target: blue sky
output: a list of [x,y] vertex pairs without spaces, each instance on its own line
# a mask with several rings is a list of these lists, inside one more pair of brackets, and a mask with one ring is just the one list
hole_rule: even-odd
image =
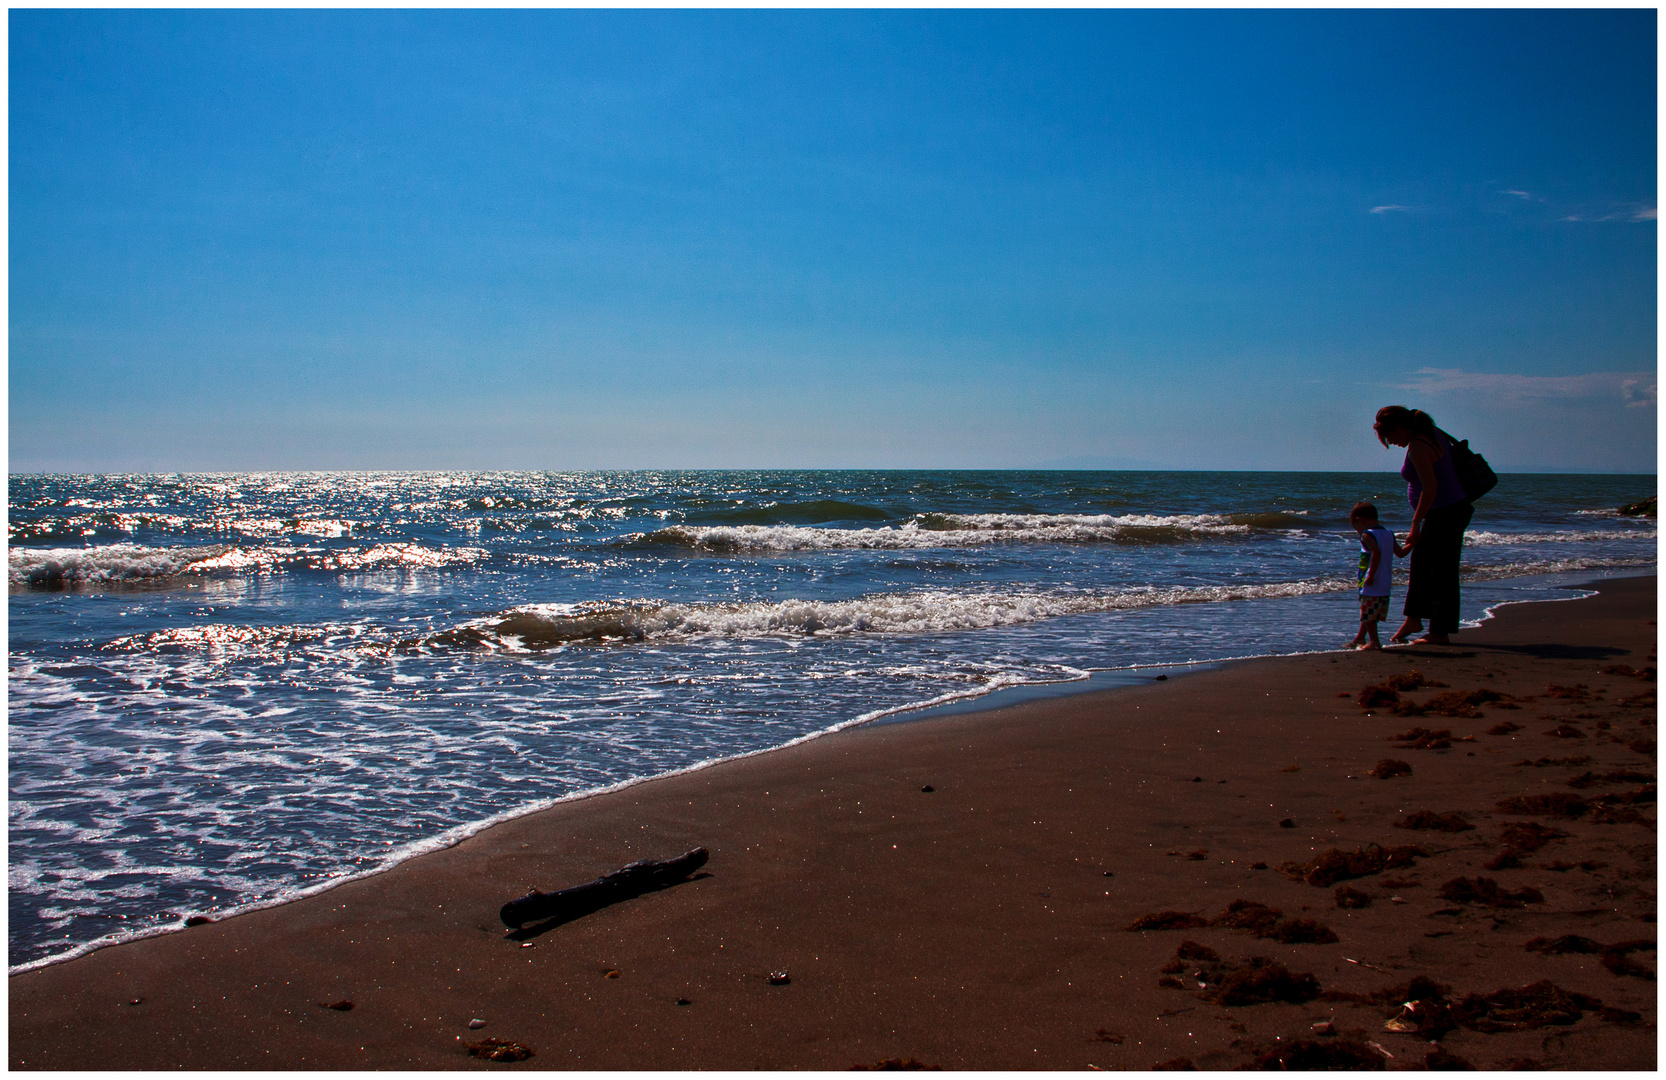
[[1654,470],[1656,457],[1655,11],[740,11],[10,11],[10,470],[64,471],[314,468],[962,467],[1397,468],[1369,431],[1380,404],[1421,406],[1504,469]]

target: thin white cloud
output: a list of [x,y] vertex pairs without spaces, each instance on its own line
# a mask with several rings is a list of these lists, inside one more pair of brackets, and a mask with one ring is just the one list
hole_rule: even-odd
[[1373,214],[1382,214],[1392,212],[1406,212],[1412,210],[1410,206],[1394,204],[1382,205],[1371,208],[1369,212]]
[[1622,403],[1627,407],[1646,408],[1655,406],[1657,397],[1657,375],[1649,372],[1600,372],[1569,376],[1534,376],[1511,373],[1481,373],[1452,369],[1422,368],[1410,380],[1396,387],[1430,396],[1471,393],[1485,395],[1499,401],[1511,403],[1549,399],[1608,398]]
[[1534,197],[1529,192],[1520,190],[1507,189],[1502,191],[1501,194],[1509,195],[1518,197],[1524,200],[1530,200]]
[[1598,214],[1572,214],[1565,216],[1561,220],[1575,222],[1607,222],[1618,221],[1641,222],[1657,220],[1657,207],[1634,203],[1617,209]]

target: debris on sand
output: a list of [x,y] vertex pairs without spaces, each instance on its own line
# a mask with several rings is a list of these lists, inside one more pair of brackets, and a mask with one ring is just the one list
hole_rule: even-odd
[[1460,877],[1451,880],[1442,885],[1440,893],[1442,898],[1455,903],[1476,905],[1494,908],[1520,908],[1529,903],[1543,903],[1544,897],[1540,891],[1531,887],[1525,887],[1513,892],[1501,888],[1494,879],[1482,877],[1472,879]]
[[350,1011],[354,1008],[354,1004],[351,1000],[344,999],[333,1002],[319,1002],[319,1007],[337,1011]]
[[1518,724],[1508,721],[1503,721],[1495,725],[1487,730],[1487,734],[1497,736],[1508,735],[1516,731],[1523,730],[1523,725]]
[[1391,1004],[1398,1005],[1411,1001],[1446,1002],[1452,987],[1436,982],[1427,976],[1419,975],[1405,982],[1366,994],[1343,991],[1326,991],[1321,997],[1327,1001],[1344,1001],[1359,1004]]
[[1195,1064],[1188,1057],[1178,1057],[1152,1065],[1152,1071],[1197,1071]]
[[1601,673],[1607,675],[1620,675],[1634,677],[1646,678],[1652,681],[1655,676],[1655,670],[1651,668],[1641,670],[1622,664],[1615,664],[1601,669]]
[[1592,759],[1589,755],[1560,758],[1542,757],[1536,760],[1525,760],[1515,763],[1515,767],[1555,767],[1560,766],[1577,767],[1589,764]]
[[1202,962],[1216,962],[1220,960],[1218,953],[1206,945],[1187,939],[1178,947],[1175,959],[1161,969],[1164,973],[1171,974],[1179,973]]
[[1406,816],[1394,823],[1395,827],[1414,830],[1429,830],[1449,832],[1457,832],[1473,830],[1475,826],[1466,820],[1460,813],[1454,812],[1439,813],[1423,810]]
[[1363,1070],[1382,1070],[1386,1068],[1386,1058],[1368,1045],[1348,1040],[1329,1040],[1322,1042],[1306,1039],[1299,1039],[1270,1051],[1259,1054],[1249,1068],[1262,1071]]
[[1361,708],[1370,709],[1380,708],[1397,704],[1400,699],[1397,691],[1385,685],[1375,685],[1363,688],[1359,693],[1356,699],[1357,703]]
[[1253,957],[1240,965],[1220,965],[1204,968],[1200,977],[1206,988],[1201,995],[1203,999],[1228,1007],[1244,1006],[1276,1001],[1300,1003],[1316,999],[1320,993],[1319,981],[1311,974],[1292,972],[1276,961],[1263,957]]
[[1564,935],[1554,939],[1539,937],[1529,941],[1523,946],[1526,950],[1552,955],[1572,953],[1581,954],[1600,954],[1607,946],[1594,940],[1578,935]]
[[525,1045],[509,1040],[494,1038],[488,1038],[479,1042],[464,1044],[469,1055],[491,1061],[506,1062],[514,1062],[526,1060],[534,1056],[534,1051]]
[[1450,748],[1452,734],[1450,729],[1433,730],[1421,727],[1415,727],[1407,731],[1390,737],[1390,741],[1395,741],[1401,744],[1398,748],[1407,749],[1426,749],[1433,750]]
[[1381,759],[1368,775],[1385,780],[1394,777],[1404,775],[1411,775],[1413,771],[1409,763],[1394,759]]
[[1414,670],[1390,677],[1382,684],[1389,688],[1399,691],[1406,691],[1424,688],[1444,688],[1447,684],[1436,681],[1428,680],[1418,671]]
[[1256,901],[1242,899],[1231,902],[1224,913],[1210,922],[1211,927],[1249,930],[1260,934],[1276,925],[1282,915],[1282,911]]
[[1257,935],[1287,944],[1327,944],[1339,942],[1339,938],[1331,928],[1312,919],[1299,918],[1281,921],[1269,931]]
[[1373,903],[1372,897],[1366,892],[1344,885],[1337,888],[1334,894],[1336,907],[1344,909],[1360,909],[1368,907]]
[[1581,683],[1577,683],[1572,686],[1549,685],[1544,693],[1544,697],[1564,699],[1571,701],[1579,701],[1588,700],[1590,696],[1588,685]]
[[1567,781],[1565,785],[1578,789],[1590,788],[1599,784],[1634,783],[1642,783],[1653,784],[1656,778],[1653,774],[1630,770],[1616,770],[1601,775],[1588,771]]
[[1510,849],[1506,849],[1483,864],[1483,868],[1493,871],[1498,871],[1510,869],[1521,869],[1524,865],[1519,852]]
[[1547,827],[1535,822],[1513,822],[1506,826],[1499,835],[1499,843],[1517,852],[1525,854],[1538,850],[1553,841],[1567,838],[1569,834],[1556,829]]
[[1522,988],[1504,988],[1487,995],[1471,994],[1453,1008],[1453,1016],[1462,1027],[1484,1033],[1502,1033],[1529,1030],[1545,1026],[1565,1026],[1578,1023],[1586,1010],[1599,1010],[1602,1006],[1600,999],[1565,990],[1546,979]]
[[1106,1042],[1115,1045],[1121,1045],[1125,1040],[1127,1035],[1116,1033],[1112,1033],[1106,1028],[1101,1028],[1096,1031],[1093,1041]]
[[1167,910],[1145,915],[1137,919],[1125,929],[1129,931],[1164,930],[1183,930],[1209,926],[1209,922],[1197,914],[1171,910]]
[[1312,886],[1328,888],[1341,881],[1368,876],[1389,869],[1397,869],[1414,865],[1416,858],[1427,856],[1427,852],[1415,845],[1387,848],[1374,844],[1351,852],[1331,849],[1305,864],[1291,862],[1280,865],[1278,869],[1287,876],[1301,880]]
[[851,1066],[849,1071],[942,1071],[940,1066],[927,1065],[910,1056],[906,1058],[890,1058],[871,1064],[860,1064]]
[[1384,1024],[1384,1030],[1401,1034],[1414,1034],[1431,1041],[1442,1038],[1457,1026],[1448,1004],[1442,1001],[1419,999],[1405,1001],[1395,1015]]
[[1401,701],[1392,705],[1392,711],[1397,715],[1407,716],[1436,715],[1464,718],[1479,718],[1483,715],[1476,706],[1485,704],[1502,703],[1509,701],[1506,696],[1494,691],[1482,689],[1471,691],[1449,691],[1435,696],[1421,703],[1410,701]]
[[1658,948],[1654,941],[1644,939],[1617,943],[1604,948],[1602,955],[1602,962],[1606,968],[1614,974],[1636,977],[1653,981],[1657,977],[1655,971],[1630,959],[1629,953],[1642,950],[1654,951]]
[[1546,731],[1545,734],[1557,738],[1587,738],[1586,732],[1576,726],[1564,723]]
[[1567,793],[1556,792],[1543,794],[1516,796],[1499,801],[1495,807],[1500,813],[1525,814],[1574,818],[1582,816],[1590,810],[1590,804],[1582,797]]

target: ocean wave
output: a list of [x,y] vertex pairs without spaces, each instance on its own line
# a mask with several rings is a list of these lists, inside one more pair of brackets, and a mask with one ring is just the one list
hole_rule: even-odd
[[326,549],[276,545],[250,547],[226,544],[161,548],[122,544],[83,548],[9,549],[9,583],[12,588],[53,589],[156,585],[181,577],[210,574],[249,574],[313,570],[318,571],[357,572],[397,568],[434,569],[479,562],[490,555],[485,549],[473,547],[433,548],[416,543],[392,542],[361,548]]
[[1654,540],[1657,532],[1652,528],[1640,528],[1633,530],[1609,530],[1599,531],[1561,530],[1548,532],[1500,533],[1485,531],[1470,531],[1465,534],[1464,541],[1466,547],[1479,547],[1550,543],[1573,543],[1642,540]]
[[998,543],[1133,544],[1162,544],[1251,535],[1256,526],[1219,515],[1149,515],[925,514],[898,526],[850,529],[786,525],[674,526],[624,538],[627,543],[671,546],[724,553],[837,550],[893,550],[968,547]]
[[120,544],[91,548],[22,549],[12,548],[9,552],[9,584],[15,588],[62,589],[89,586],[130,585],[157,582],[189,573],[203,572],[211,561],[226,556],[231,549],[229,545],[157,549],[137,545]]
[[119,638],[102,647],[109,652],[244,652],[248,651],[277,652],[293,647],[358,633],[358,627],[242,626],[226,624],[210,624],[193,627],[177,627]]
[[483,648],[510,651],[535,651],[582,642],[620,643],[695,639],[858,634],[919,634],[977,630],[1028,623],[1061,616],[1091,614],[1156,606],[1298,596],[1351,588],[1344,578],[1241,586],[1139,587],[1105,592],[973,592],[927,591],[875,595],[842,601],[797,600],[720,603],[535,604],[523,606],[403,644],[405,648]]
[[702,523],[722,525],[772,524],[808,525],[839,521],[889,521],[901,516],[879,507],[833,499],[820,499],[801,502],[774,502],[761,505],[722,510],[692,512],[689,517],[703,519]]
[[1522,560],[1499,563],[1465,563],[1460,568],[1461,576],[1467,580],[1485,581],[1519,577],[1598,570],[1642,569],[1655,566],[1657,562],[1655,558],[1632,557],[1606,557],[1585,556],[1543,560]]

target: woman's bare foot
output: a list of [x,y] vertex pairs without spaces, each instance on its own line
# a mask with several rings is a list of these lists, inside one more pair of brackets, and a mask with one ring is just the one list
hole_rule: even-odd
[[1407,618],[1400,627],[1390,639],[1390,643],[1404,643],[1408,641],[1411,634],[1421,632],[1423,628],[1422,618]]
[[1411,643],[1416,644],[1450,645],[1451,641],[1449,636],[1445,634],[1439,634],[1431,633],[1419,638]]

